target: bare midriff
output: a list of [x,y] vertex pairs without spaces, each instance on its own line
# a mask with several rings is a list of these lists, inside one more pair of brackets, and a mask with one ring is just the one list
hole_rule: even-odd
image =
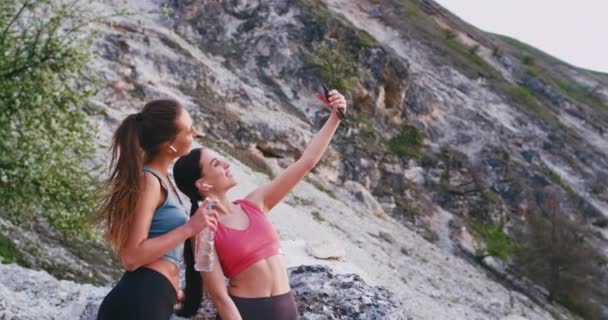
[[250,298],[269,297],[283,294],[290,291],[288,277],[283,256],[279,254],[261,260],[253,264],[243,271],[229,280],[228,292],[234,296],[246,298]]

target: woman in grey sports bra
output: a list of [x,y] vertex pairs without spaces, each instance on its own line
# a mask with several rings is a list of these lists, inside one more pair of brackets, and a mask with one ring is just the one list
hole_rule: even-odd
[[177,101],[166,99],[150,101],[140,113],[132,114],[123,120],[113,136],[111,171],[106,190],[97,217],[105,230],[108,240],[119,256],[121,262],[126,270],[120,280],[104,299],[98,313],[98,319],[156,319],[161,320],[170,319],[174,305],[182,295],[179,289],[179,273],[184,241],[206,228],[216,229],[218,213],[204,205],[190,218],[167,174],[169,168],[173,161],[190,151],[193,139],[198,134],[192,126],[192,120],[187,112]]

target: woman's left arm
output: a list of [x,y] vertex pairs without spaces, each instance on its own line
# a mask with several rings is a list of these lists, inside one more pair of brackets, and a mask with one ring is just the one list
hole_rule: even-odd
[[[324,125],[311,141],[305,149],[301,157],[271,182],[255,190],[245,198],[256,204],[266,213],[279,203],[314,167],[320,160],[325,152],[340,123],[340,119],[336,113],[332,111],[331,115]],[[345,111],[347,107],[345,98],[336,90],[331,90],[328,104],[332,109],[341,108]],[[325,102],[328,100],[319,98]]]

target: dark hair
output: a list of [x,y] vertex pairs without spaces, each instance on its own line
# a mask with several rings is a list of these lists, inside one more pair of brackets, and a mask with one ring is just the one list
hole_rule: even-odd
[[[199,193],[195,185],[196,181],[201,178],[202,172],[200,165],[200,160],[203,148],[192,149],[189,154],[179,158],[173,168],[173,175],[178,189],[190,199],[191,204],[190,217],[194,214],[198,208],[198,201],[202,201],[202,197]],[[203,294],[203,284],[201,276],[194,268],[194,254],[191,239],[185,240],[183,256],[186,265],[185,280],[186,285],[185,292],[185,297],[180,309],[176,312],[178,316],[186,317],[190,317],[196,314],[199,308]]]
[[141,189],[143,166],[145,161],[152,159],[159,153],[161,144],[174,139],[178,131],[176,120],[183,110],[178,101],[168,99],[161,99],[151,101],[145,105],[141,112],[127,116],[122,122],[114,133],[112,145],[112,156],[110,165],[111,169],[109,179],[105,182],[102,199],[96,215],[96,220],[106,228],[106,237],[116,252],[120,253],[126,242],[132,223],[132,213],[135,207],[138,194]]

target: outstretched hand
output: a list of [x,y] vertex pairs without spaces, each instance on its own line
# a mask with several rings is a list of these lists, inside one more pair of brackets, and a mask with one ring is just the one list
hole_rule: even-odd
[[331,111],[335,113],[339,107],[343,113],[346,113],[347,105],[345,97],[336,90],[331,90],[329,93],[329,100],[325,98],[325,96],[321,93],[315,93],[316,98],[320,100],[324,105],[327,108]]

